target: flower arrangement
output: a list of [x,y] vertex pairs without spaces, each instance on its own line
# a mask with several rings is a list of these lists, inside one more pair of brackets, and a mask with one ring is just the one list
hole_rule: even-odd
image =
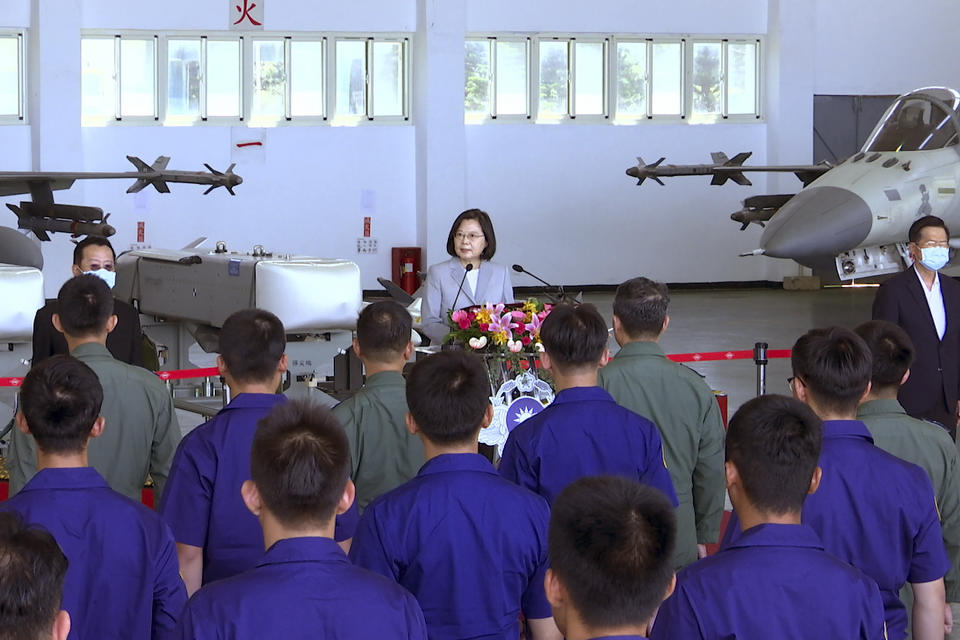
[[543,346],[540,340],[540,326],[552,309],[552,304],[543,304],[534,297],[523,302],[508,304],[487,304],[449,312],[448,316],[451,330],[443,341],[459,343],[478,353],[498,355],[519,357],[521,353],[529,354],[543,352]]

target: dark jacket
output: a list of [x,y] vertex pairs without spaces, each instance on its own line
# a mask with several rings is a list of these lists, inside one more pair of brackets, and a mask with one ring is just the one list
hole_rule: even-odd
[[915,269],[911,268],[886,281],[878,290],[873,306],[873,319],[892,321],[902,327],[911,338],[915,351],[915,358],[908,381],[900,388],[899,399],[908,414],[917,417],[934,417],[944,409],[951,415],[955,414],[960,388],[960,283],[942,273],[939,278],[946,318],[946,328],[942,341],[938,337],[923,289]]
[[[118,319],[115,329],[107,336],[106,347],[117,360],[137,366],[144,366],[142,351],[141,329],[138,311],[128,303],[115,299],[114,304],[114,313]],[[33,345],[32,366],[53,355],[69,353],[65,337],[52,325],[52,315],[57,312],[57,299],[48,299],[45,305],[36,312],[33,330]]]

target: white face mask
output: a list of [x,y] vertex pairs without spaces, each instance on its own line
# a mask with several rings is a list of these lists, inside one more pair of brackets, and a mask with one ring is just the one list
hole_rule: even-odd
[[932,271],[938,271],[944,267],[949,260],[949,249],[945,247],[926,247],[921,249],[921,264]]
[[111,289],[114,288],[116,280],[116,272],[107,270],[102,268],[97,270],[83,272],[85,274],[94,275],[104,280]]

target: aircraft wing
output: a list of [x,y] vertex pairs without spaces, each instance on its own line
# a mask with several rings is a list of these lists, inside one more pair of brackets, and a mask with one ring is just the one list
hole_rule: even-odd
[[638,179],[638,185],[649,178],[663,185],[661,178],[694,175],[712,175],[711,185],[723,185],[729,180],[742,185],[752,185],[751,181],[746,177],[745,172],[774,172],[793,173],[806,186],[824,173],[830,170],[834,166],[826,162],[810,165],[743,166],[743,164],[753,153],[745,151],[729,159],[723,152],[715,152],[711,154],[713,162],[709,164],[698,164],[684,165],[662,164],[665,158],[661,157],[658,161],[648,164],[641,158],[637,158],[638,164],[625,170],[628,176]]
[[54,176],[46,176],[42,173],[30,174],[29,178],[23,176],[23,174],[12,174],[0,172],[0,196],[6,196],[31,193],[33,189],[31,183],[48,184],[50,190],[63,190],[71,188],[75,181],[75,178],[66,178]]

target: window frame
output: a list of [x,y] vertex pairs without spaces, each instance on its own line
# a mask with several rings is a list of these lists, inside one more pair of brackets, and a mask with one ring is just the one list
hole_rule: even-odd
[[[610,36],[589,34],[540,34],[532,39],[535,46],[530,47],[533,61],[528,67],[529,93],[532,104],[533,121],[540,124],[556,124],[562,122],[600,123],[610,119]],[[554,114],[540,114],[540,46],[541,42],[564,42],[567,48],[567,103],[566,113]],[[603,105],[601,114],[580,114],[576,112],[576,47],[577,43],[596,44],[603,44],[601,70],[603,76],[601,97]]]
[[[267,127],[332,125],[407,124],[411,122],[412,87],[411,64],[411,34],[402,32],[376,33],[330,32],[258,32],[247,34],[216,30],[122,30],[83,30],[80,38],[115,38],[115,74],[113,80],[116,91],[116,104],[113,117],[81,117],[82,126],[118,126],[155,124],[161,126],[236,126]],[[155,116],[120,116],[120,79],[119,42],[120,38],[141,39],[153,38],[155,43],[154,74]],[[200,114],[170,116],[167,112],[169,72],[169,40],[195,40],[200,41]],[[282,116],[253,117],[253,58],[254,42],[282,40],[284,44],[284,109]],[[358,117],[336,118],[336,66],[335,43],[339,40],[362,40],[367,43],[365,51],[367,68],[365,92],[366,112]],[[213,41],[238,42],[238,70],[240,86],[238,116],[213,116],[208,113],[208,79],[210,72],[206,45]],[[306,42],[322,42],[322,115],[292,115],[292,81],[293,43]],[[401,107],[402,115],[374,115],[373,110],[373,90],[371,85],[373,68],[373,45],[376,41],[400,43],[402,83]]]
[[[490,89],[488,113],[464,113],[464,123],[469,124],[485,124],[498,121],[507,122],[530,121],[541,124],[573,123],[596,124],[603,122],[616,125],[634,125],[646,123],[673,124],[698,124],[718,122],[755,123],[764,121],[764,37],[760,35],[664,34],[613,33],[558,33],[550,32],[522,34],[512,33],[474,32],[466,34],[465,41],[487,41],[489,45],[490,69]],[[498,81],[496,43],[504,41],[526,41],[527,65],[527,114],[522,116],[496,114],[496,101]],[[722,115],[693,117],[693,95],[692,84],[694,43],[721,42],[722,68]],[[567,43],[568,75],[568,101],[566,114],[540,115],[539,110],[540,46],[541,41],[563,41]],[[576,114],[576,43],[604,43],[603,114]],[[644,114],[621,115],[617,108],[619,84],[617,47],[621,44],[645,44],[645,95]],[[755,112],[747,114],[730,114],[727,66],[729,44],[753,44],[756,48],[754,83]],[[653,47],[657,44],[675,44],[679,46],[680,64],[679,78],[680,94],[680,112],[675,114],[653,113]]]
[[[762,62],[762,45],[760,37],[708,36],[697,36],[689,38],[686,46],[685,57],[691,61],[686,70],[686,86],[691,87],[686,102],[686,109],[692,124],[709,124],[723,122],[757,122],[763,119],[761,108],[763,101],[761,92]],[[693,49],[696,44],[721,44],[720,63],[721,110],[718,114],[694,115],[693,110],[693,93],[692,89],[693,63]],[[751,44],[756,46],[756,66],[754,76],[754,109],[753,113],[733,114],[729,113],[729,86],[728,51],[730,43],[737,44]]]
[[[485,34],[468,34],[464,41],[486,41],[489,48],[489,88],[487,111],[481,114],[464,112],[464,120],[466,124],[477,124],[487,122],[497,122],[514,123],[532,120],[534,99],[532,95],[533,91],[534,80],[539,74],[534,74],[532,70],[535,63],[533,53],[533,36],[506,34],[491,35]],[[523,85],[525,89],[525,112],[517,114],[500,114],[497,109],[497,100],[499,81],[496,71],[498,60],[498,46],[500,42],[524,45],[525,75]]]
[[0,29],[0,37],[7,38],[15,38],[17,42],[17,114],[0,114],[0,125],[14,124],[18,125],[27,124],[27,96],[28,92],[26,67],[27,29]]

